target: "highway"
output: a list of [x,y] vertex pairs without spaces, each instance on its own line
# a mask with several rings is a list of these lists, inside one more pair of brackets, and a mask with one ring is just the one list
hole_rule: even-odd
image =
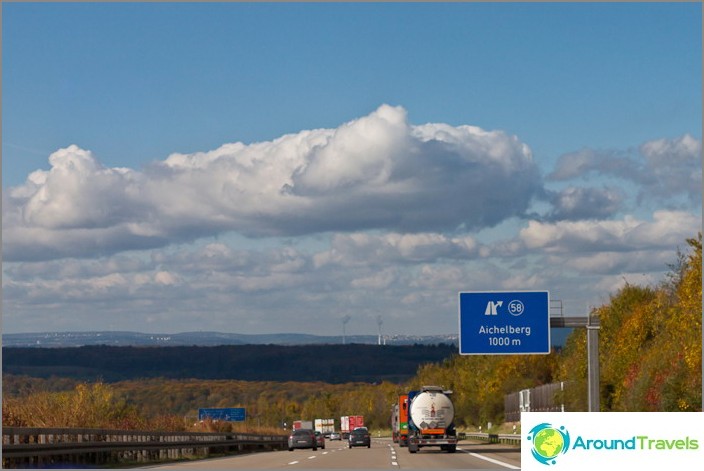
[[228,457],[153,466],[147,466],[152,469],[333,469],[520,469],[520,448],[502,444],[488,444],[463,440],[454,454],[442,452],[436,447],[422,448],[418,453],[412,454],[405,448],[400,447],[388,438],[377,438],[372,440],[371,448],[361,447],[348,449],[346,441],[327,441],[325,449],[318,448],[316,452],[309,449],[255,453]]

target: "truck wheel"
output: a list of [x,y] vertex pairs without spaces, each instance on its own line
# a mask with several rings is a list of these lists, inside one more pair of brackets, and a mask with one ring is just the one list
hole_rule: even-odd
[[292,452],[293,450],[293,448],[289,448],[289,451]]
[[456,451],[456,445],[448,445],[447,448],[448,453],[455,453]]

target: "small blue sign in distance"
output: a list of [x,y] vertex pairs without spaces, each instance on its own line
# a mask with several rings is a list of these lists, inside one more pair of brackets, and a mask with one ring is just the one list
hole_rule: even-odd
[[466,355],[483,354],[487,355],[508,354],[550,354],[549,292],[545,291],[492,291],[488,292],[459,292],[459,353]]
[[199,408],[198,413],[198,420],[204,420],[208,419],[213,420],[238,422],[245,421],[246,417],[246,413],[245,408]]

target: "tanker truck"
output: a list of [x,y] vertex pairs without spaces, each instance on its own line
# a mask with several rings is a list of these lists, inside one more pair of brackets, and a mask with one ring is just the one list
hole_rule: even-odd
[[439,446],[441,450],[451,453],[456,452],[457,438],[454,423],[454,407],[449,395],[453,393],[437,386],[424,386],[418,391],[409,391],[408,396],[408,449],[410,453],[417,453],[421,447]]

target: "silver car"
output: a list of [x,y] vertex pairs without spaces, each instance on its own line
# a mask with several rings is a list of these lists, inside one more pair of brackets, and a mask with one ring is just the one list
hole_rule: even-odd
[[296,448],[312,448],[313,451],[316,451],[318,446],[316,437],[314,431],[310,429],[299,429],[292,431],[288,438],[288,447],[289,451],[293,451]]

